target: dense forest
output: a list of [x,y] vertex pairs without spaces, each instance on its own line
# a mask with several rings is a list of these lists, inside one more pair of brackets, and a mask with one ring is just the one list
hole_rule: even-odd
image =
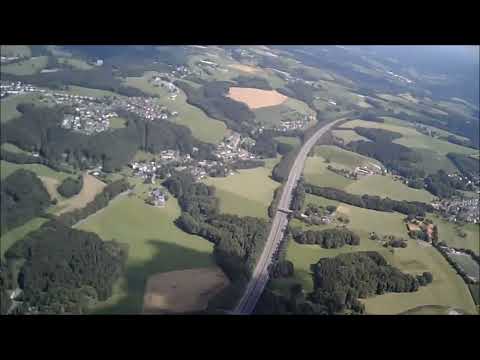
[[71,178],[69,177],[64,180],[57,188],[58,193],[63,196],[68,198],[80,193],[83,187],[83,177],[84,176],[80,175],[76,178]]
[[38,216],[42,215],[49,205],[51,205],[51,200],[49,195],[43,184],[36,174],[28,170],[18,169],[1,181],[1,234],[11,229],[17,227]]
[[[106,172],[118,170],[129,162],[139,149],[154,153],[169,149],[175,149],[198,158],[206,158],[211,156],[213,145],[200,142],[192,136],[190,129],[164,120],[158,120],[154,122],[147,122],[131,112],[119,111],[119,115],[127,119],[127,127],[90,136],[60,128],[58,125],[63,118],[63,109],[58,107],[54,108],[39,107],[21,104],[17,108],[23,115],[1,126],[1,143],[8,142],[28,151],[39,151],[40,155],[46,159],[49,166],[56,167],[67,164],[76,168],[83,169],[100,164]],[[193,147],[198,147],[198,151],[193,153]]]
[[240,87],[250,88],[254,88],[266,90],[272,90],[272,88],[270,84],[265,78],[246,76],[239,76],[231,80],[235,82],[235,86]]
[[289,232],[294,240],[298,243],[303,244],[317,244],[324,248],[329,249],[342,247],[345,245],[360,245],[360,237],[352,231],[346,228],[341,227],[322,230],[312,230],[302,231],[301,228],[292,227],[289,228]]
[[333,188],[325,187],[321,187],[311,184],[305,184],[305,191],[311,194],[324,197],[328,199],[335,200],[359,207],[373,210],[389,212],[394,212],[394,211],[408,215],[410,214],[424,216],[426,212],[431,212],[435,209],[429,204],[415,201],[400,201],[387,198],[382,198],[378,196],[373,196],[364,194],[362,196],[345,192],[345,191]]
[[128,248],[114,241],[104,241],[94,233],[76,230],[52,220],[13,245],[5,254],[6,259],[19,259],[23,261],[18,278],[18,285],[23,291],[21,298],[24,306],[18,312],[27,311],[27,305],[32,304],[41,314],[61,314],[65,313],[76,314],[82,313],[89,305],[94,303],[98,300],[105,300],[111,296],[113,285],[120,275],[126,260]]

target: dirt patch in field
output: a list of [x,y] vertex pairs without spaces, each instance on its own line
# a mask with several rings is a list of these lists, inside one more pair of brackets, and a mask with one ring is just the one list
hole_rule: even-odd
[[93,176],[88,174],[83,174],[83,187],[80,193],[58,204],[61,209],[57,213],[57,215],[71,211],[79,208],[83,208],[85,205],[93,200],[97,194],[101,192],[106,185],[106,184],[99,180]]
[[155,274],[148,279],[145,291],[143,313],[167,314],[192,312],[206,309],[209,300],[216,295],[229,284],[229,280],[219,267],[210,267],[206,268],[201,268],[168,272]]
[[408,223],[407,226],[408,230],[411,231],[417,231],[421,230],[420,226],[416,225],[417,224]]
[[349,207],[348,207],[344,205],[340,205],[338,206],[336,211],[346,215],[349,215],[350,214],[350,210]]
[[58,187],[60,183],[57,179],[49,177],[39,176],[39,177],[46,189],[49,194],[51,199],[58,199],[56,200],[62,199],[60,195],[57,191],[57,187]]
[[230,64],[232,65],[227,65],[231,68],[248,73],[253,74],[262,72],[262,70],[255,67],[241,64]]
[[275,90],[264,90],[252,88],[247,88],[231,87],[229,90],[228,96],[233,99],[237,101],[245,103],[250,109],[255,109],[265,107],[273,106],[281,104],[286,101],[288,97],[280,93]]

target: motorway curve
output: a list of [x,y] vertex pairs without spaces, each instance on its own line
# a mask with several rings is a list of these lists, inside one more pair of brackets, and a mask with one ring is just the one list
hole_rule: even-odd
[[280,244],[284,236],[284,232],[288,223],[287,213],[281,210],[287,210],[290,206],[292,193],[302,172],[307,155],[318,140],[327,130],[341,119],[338,119],[323,126],[311,137],[304,143],[297,156],[291,170],[287,181],[285,185],[273,219],[269,235],[263,251],[258,261],[251,278],[242,297],[233,312],[234,314],[245,315],[252,313],[268,281],[269,277],[268,268],[272,261],[273,255]]

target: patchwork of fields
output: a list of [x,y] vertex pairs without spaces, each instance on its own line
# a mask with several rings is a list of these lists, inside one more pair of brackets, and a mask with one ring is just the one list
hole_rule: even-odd
[[[311,291],[313,287],[310,265],[317,262],[321,257],[333,257],[339,254],[354,251],[377,251],[385,257],[389,263],[408,273],[417,274],[427,271],[433,272],[434,282],[414,293],[391,293],[362,300],[365,304],[367,313],[376,314],[395,314],[403,312],[421,305],[438,305],[459,308],[468,313],[475,313],[475,306],[468,289],[463,281],[440,254],[432,247],[408,238],[402,214],[381,212],[353,207],[342,203],[337,211],[346,215],[351,219],[347,227],[358,233],[361,238],[360,246],[347,246],[337,249],[324,249],[316,245],[303,245],[290,241],[287,252],[287,259],[294,263],[296,278],[304,287],[307,291]],[[395,249],[394,253],[380,245],[375,241],[368,239],[369,231],[374,231],[378,234],[392,234],[408,239],[408,246],[404,249]],[[324,205],[336,205],[336,202],[314,196],[307,196],[306,203],[312,202]],[[295,279],[277,280],[272,285],[280,291],[286,288],[285,282],[292,283]]]

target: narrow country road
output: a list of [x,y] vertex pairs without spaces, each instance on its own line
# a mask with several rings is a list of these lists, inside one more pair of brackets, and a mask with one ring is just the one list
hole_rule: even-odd
[[285,210],[289,209],[292,193],[302,172],[307,155],[318,140],[327,130],[343,118],[326,124],[304,143],[297,156],[291,170],[287,181],[284,186],[278,206],[272,222],[271,228],[264,248],[255,268],[251,278],[242,297],[233,312],[235,314],[244,315],[252,313],[268,281],[269,277],[268,268],[272,261],[273,254],[283,239],[285,229],[288,223],[287,213]]

